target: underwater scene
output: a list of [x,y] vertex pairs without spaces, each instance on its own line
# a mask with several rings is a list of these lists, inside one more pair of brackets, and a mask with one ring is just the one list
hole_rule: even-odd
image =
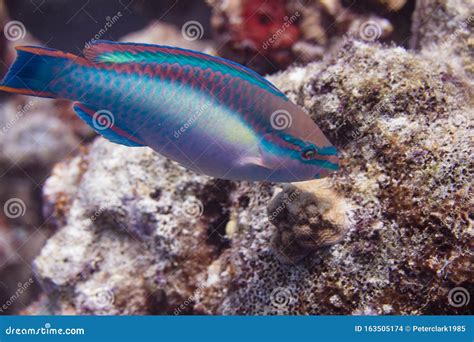
[[474,2],[469,0],[217,0],[186,1],[166,0],[0,0],[0,285],[0,315],[474,315],[473,143],[474,107]]

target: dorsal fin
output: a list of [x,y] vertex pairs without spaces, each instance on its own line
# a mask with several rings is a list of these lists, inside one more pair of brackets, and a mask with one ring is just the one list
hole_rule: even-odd
[[255,72],[239,64],[223,58],[213,56],[200,52],[176,47],[156,45],[132,43],[120,43],[101,40],[98,40],[84,50],[84,54],[87,59],[96,63],[177,63],[183,66],[187,65],[205,68],[209,67],[213,70],[228,74],[242,78],[267,90],[280,97],[287,99],[285,94],[280,91],[271,83]]

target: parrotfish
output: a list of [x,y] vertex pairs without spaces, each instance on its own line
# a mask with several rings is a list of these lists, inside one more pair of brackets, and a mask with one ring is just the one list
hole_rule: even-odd
[[45,47],[27,46],[17,47],[18,56],[0,86],[2,91],[41,97],[75,100],[74,110],[80,117],[101,135],[113,142],[132,147],[146,146],[194,171],[218,178],[236,180],[282,182],[294,182],[324,177],[338,169],[337,151],[310,117],[269,81],[247,68],[231,61],[199,52],[175,47],[141,44],[97,41],[84,50],[83,57]]

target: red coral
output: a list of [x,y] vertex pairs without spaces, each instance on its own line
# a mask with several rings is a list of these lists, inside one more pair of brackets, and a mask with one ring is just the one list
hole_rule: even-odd
[[[299,16],[299,13],[295,13],[289,14],[285,6],[285,2],[281,0],[243,0],[241,11],[241,22],[233,27],[233,41],[248,45],[262,54],[273,59],[286,65],[285,59],[288,59],[289,49],[300,38],[300,31],[295,22]],[[286,57],[282,56],[279,59],[275,53],[276,52],[285,52]]]

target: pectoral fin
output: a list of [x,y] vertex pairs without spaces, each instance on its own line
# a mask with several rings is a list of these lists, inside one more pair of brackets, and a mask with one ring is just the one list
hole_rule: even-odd
[[116,125],[114,116],[110,111],[102,110],[94,110],[81,103],[76,103],[73,108],[80,118],[86,122],[90,126],[99,134],[112,142],[131,147],[138,147],[145,146],[147,145],[133,135],[123,130]]
[[242,166],[251,165],[256,165],[264,168],[268,168],[267,167],[264,163],[263,159],[260,157],[246,156],[239,158],[238,164]]

